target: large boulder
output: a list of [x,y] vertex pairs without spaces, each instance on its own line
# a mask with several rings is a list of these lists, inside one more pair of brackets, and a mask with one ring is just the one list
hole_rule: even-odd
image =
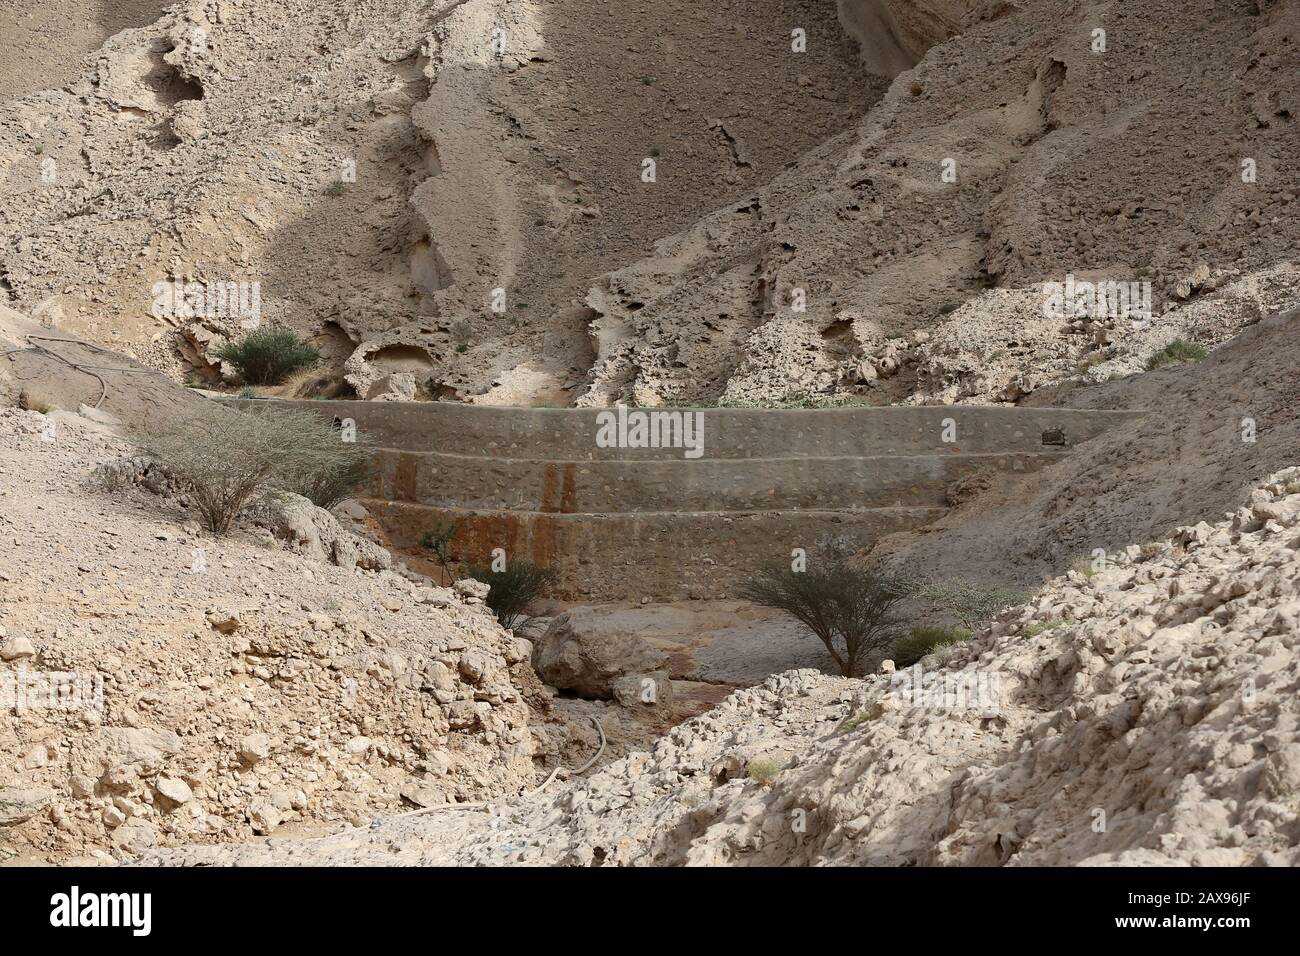
[[615,699],[619,691],[627,687],[626,678],[652,675],[665,669],[667,655],[636,635],[612,629],[591,609],[577,608],[557,616],[534,645],[532,664],[542,680],[560,690],[567,690],[587,699]]
[[382,547],[344,528],[334,515],[302,496],[286,492],[279,492],[264,497],[252,510],[253,520],[271,531],[274,536],[286,542],[297,551],[315,561],[335,564],[349,570],[358,566],[368,570],[383,570],[392,567],[391,555]]

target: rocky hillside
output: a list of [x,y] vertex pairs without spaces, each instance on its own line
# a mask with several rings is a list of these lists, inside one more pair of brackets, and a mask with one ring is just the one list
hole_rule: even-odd
[[[0,16],[0,863],[739,865],[1300,865],[1300,243],[1299,0],[712,0],[435,0],[69,0]],[[220,540],[200,531],[187,492],[124,441],[125,427],[207,400],[175,384],[232,385],[216,350],[258,321],[296,328],[322,351],[317,386],[338,397],[518,404],[1018,404],[1144,412],[1092,441],[1049,436],[1072,452],[1038,471],[973,473],[941,490],[951,508],[933,524],[875,542],[872,556],[930,576],[1033,590],[1031,599],[913,668],[851,681],[818,673],[764,620],[690,656],[708,614],[666,609],[686,638],[644,646],[660,607],[581,609],[557,615],[535,645],[498,626],[476,581],[438,588],[385,549],[375,522],[355,501],[326,512],[297,497],[261,502]]]
[[[918,534],[887,539],[876,549],[902,565],[925,568],[942,576],[996,579],[1005,584],[1039,583],[1099,548],[1111,550],[1169,534],[1176,527],[1211,518],[1231,508],[1267,475],[1294,464],[1300,454],[1300,379],[1300,309],[1259,318],[1251,308],[1246,329],[1203,359],[1096,384],[1076,384],[1042,389],[1027,400],[1032,404],[1143,410],[1147,413],[1080,447],[1077,453],[1034,474],[972,477],[957,508]],[[1221,304],[1208,314],[1234,321],[1241,314]]]
[[[1011,401],[1062,377],[1123,373],[1198,320],[1194,314],[1149,330],[1124,321],[1045,321],[1042,283],[1081,280],[1149,283],[1154,316],[1297,259],[1295,84],[1300,8],[1294,0],[1205,0],[1083,7],[1063,0],[733,0],[704,6],[661,0],[634,9],[587,0],[316,3],[305,0],[187,0],[149,24],[147,3],[98,26],[137,24],[68,69],[85,36],[61,37],[47,93],[19,81],[0,110],[0,297],[71,331],[116,346],[173,375],[221,376],[212,350],[239,331],[242,315],[205,300],[195,316],[155,309],[160,283],[258,283],[261,316],[308,332],[363,398],[387,393],[393,372],[413,374],[421,396],[515,404],[722,401],[745,404],[853,392],[883,401]],[[1298,301],[1293,271],[1268,290],[1274,308]],[[29,16],[0,26],[18,40],[39,27]]]
[[912,669],[856,682],[795,670],[733,695],[715,711],[676,728],[649,752],[634,754],[583,780],[528,799],[500,802],[480,812],[437,813],[314,841],[275,847],[207,848],[150,854],[150,863],[426,864],[443,863],[810,865],[1295,865],[1300,786],[1300,655],[1300,468],[1277,474],[1220,521],[1181,528],[1169,539],[1113,551],[1095,570],[1069,572],[964,644],[932,655]]
[[4,596],[0,625],[0,821],[3,856],[28,861],[111,860],[172,843],[240,841],[271,832],[317,833],[368,822],[375,813],[518,791],[531,784],[543,750],[531,728],[527,693],[544,697],[526,662],[530,647],[501,629],[481,601],[486,588],[469,581],[460,591],[422,586],[395,572],[386,553],[307,502],[222,540],[203,534],[158,471],[122,457],[127,447],[104,426],[77,414],[0,407],[0,575]]
[[[654,255],[605,275],[588,296],[600,344],[588,401],[599,404],[625,397],[648,405],[714,398],[742,404],[831,392],[861,392],[878,401],[1019,398],[1047,371],[1042,360],[1108,362],[1134,326],[1044,321],[1042,283],[1091,280],[1150,283],[1152,314],[1242,276],[1295,258],[1300,236],[1293,210],[1300,184],[1294,97],[1300,5],[1290,0],[1257,3],[1232,0],[1086,5],[1060,0],[1002,3],[953,0],[845,0],[840,5],[879,31],[888,27],[911,50],[931,49],[854,129],[822,145],[756,192],[657,244]],[[1016,366],[1015,379],[986,389],[967,387],[970,356]]]

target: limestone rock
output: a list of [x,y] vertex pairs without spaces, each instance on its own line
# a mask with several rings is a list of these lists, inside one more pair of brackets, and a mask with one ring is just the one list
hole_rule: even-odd
[[160,834],[157,825],[147,820],[132,818],[113,829],[111,836],[113,845],[131,854],[138,855],[156,846],[159,842]]
[[558,615],[536,642],[533,652],[533,662],[539,676],[550,685],[592,699],[613,699],[618,679],[631,675],[642,675],[663,670],[667,656],[635,635],[628,633],[611,633],[602,628],[590,610],[580,608]]
[[160,776],[155,783],[156,792],[166,800],[176,805],[183,805],[193,800],[193,792],[185,781],[175,778]]
[[245,736],[239,743],[239,754],[241,758],[250,764],[254,764],[269,757],[271,750],[270,740],[267,734],[259,732]]
[[382,570],[392,567],[392,557],[386,549],[343,528],[336,517],[300,495],[278,493],[261,501],[250,513],[256,522],[266,527],[275,535],[312,560],[335,564],[346,569],[357,567],[372,570]]
[[0,826],[8,826],[26,821],[46,808],[54,798],[55,794],[52,789],[40,787],[0,787]]
[[15,636],[4,643],[0,650],[0,658],[6,662],[22,660],[34,656],[36,652],[32,642],[24,636]]
[[456,581],[453,587],[456,593],[468,598],[477,599],[481,601],[486,599],[490,591],[490,584],[467,578]]

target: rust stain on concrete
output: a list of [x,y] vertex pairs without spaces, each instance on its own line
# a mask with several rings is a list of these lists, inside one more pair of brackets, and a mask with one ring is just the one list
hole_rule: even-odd
[[403,501],[417,501],[416,494],[419,456],[411,453],[399,453],[394,475],[393,499]]

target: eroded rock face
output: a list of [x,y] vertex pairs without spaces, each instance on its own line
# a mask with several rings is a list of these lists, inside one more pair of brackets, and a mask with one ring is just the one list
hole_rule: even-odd
[[0,787],[0,826],[7,826],[24,822],[46,809],[54,798],[55,792],[47,788],[27,787]]
[[612,631],[602,624],[599,614],[590,609],[580,608],[558,615],[536,641],[533,651],[533,666],[543,681],[559,689],[592,699],[619,699],[629,703],[637,700],[644,678],[660,686],[666,685],[665,654],[634,634]]
[[[937,42],[956,29],[961,38],[933,46],[849,135],[826,143],[764,187],[657,243],[652,254],[601,276],[589,294],[596,359],[585,403],[680,404],[718,399],[727,404],[768,404],[830,394],[861,394],[876,402],[961,397],[985,401],[1011,401],[1074,364],[1114,358],[1110,350],[1061,342],[1056,329],[1042,329],[1014,374],[982,387],[953,353],[934,356],[943,365],[918,387],[913,374],[892,375],[882,350],[958,320],[954,310],[965,305],[965,317],[991,321],[1018,297],[1018,319],[1041,317],[1041,284],[1081,278],[1150,284],[1153,311],[1206,298],[1228,277],[1266,273],[1300,254],[1300,228],[1284,211],[1294,203],[1298,184],[1283,174],[1266,184],[1248,170],[1281,163],[1288,152],[1287,76],[1296,72],[1295,4],[1272,4],[1257,15],[1228,3],[1214,4],[1216,20],[1236,39],[1230,67],[1211,78],[1195,64],[1217,57],[1226,37],[1168,30],[1186,11],[1171,0],[1144,5],[1108,28],[1108,52],[1093,52],[1088,29],[1061,30],[1070,8],[1055,0],[1011,4],[902,0],[843,4],[884,24],[874,35]],[[1215,169],[1202,157],[1227,155],[1203,112],[1209,102],[1228,126],[1239,121],[1234,101],[1254,103],[1252,156]],[[978,321],[964,326],[969,353],[993,353],[1013,338],[991,328],[983,342]],[[1117,151],[1108,144],[1132,138],[1143,147]],[[1120,43],[1126,51],[1123,69],[1113,69]]]
[[908,391],[895,396],[907,404],[1015,403],[1043,387],[1073,380],[1098,383],[1143,372],[1154,357],[1174,341],[1193,343],[1207,350],[1221,345],[1269,314],[1300,306],[1300,270],[1288,263],[1242,277],[1204,274],[1193,302],[1168,304],[1146,316],[1081,316],[1070,318],[1045,314],[1048,297],[1043,288],[996,290],[969,301],[931,329],[893,343],[901,379]]
[[863,59],[874,68],[892,77],[915,65],[931,47],[961,33],[969,23],[982,18],[981,8],[993,6],[988,0],[837,0],[840,23],[861,44]]
[[[205,296],[218,282],[260,283],[260,321],[283,323],[315,338],[330,370],[363,397],[411,398],[409,383],[389,383],[390,375],[414,374],[423,394],[510,403],[567,402],[583,388],[591,362],[582,297],[592,278],[640,255],[648,244],[765,181],[807,149],[846,128],[884,89],[827,3],[803,4],[800,24],[811,40],[794,65],[786,0],[698,7],[685,16],[676,0],[615,7],[597,0],[486,0],[430,6],[402,0],[357,0],[345,24],[313,0],[181,0],[154,22],[112,37],[79,69],[63,57],[51,70],[50,90],[0,104],[0,186],[8,211],[0,225],[8,288],[20,308],[119,348],[179,379],[194,371],[211,381],[230,373],[214,352],[246,329],[248,319]],[[165,282],[185,286],[189,311],[153,307]],[[760,106],[738,104],[736,90],[776,83]],[[639,178],[648,158],[662,167],[657,188]]]

